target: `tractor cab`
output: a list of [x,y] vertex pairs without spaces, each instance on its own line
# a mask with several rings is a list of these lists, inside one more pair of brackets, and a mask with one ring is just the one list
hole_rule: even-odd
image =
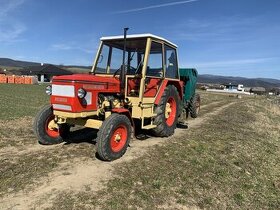
[[[124,82],[123,94],[125,101],[129,101],[130,106],[134,108],[131,109],[131,114],[132,118],[139,119],[141,120],[141,128],[145,129],[149,129],[157,127],[153,123],[153,118],[155,115],[155,106],[159,103],[165,88],[169,85],[175,85],[178,96],[181,100],[183,93],[182,82],[179,78],[179,73],[177,53],[177,45],[163,38],[150,34],[137,34],[135,35],[128,35],[124,41],[124,36],[102,37],[98,52],[92,68],[92,74],[100,76],[117,78],[121,80],[121,71],[124,67],[125,75],[124,79],[120,83]],[[122,64],[122,56],[125,58]],[[126,46],[125,51],[124,50],[124,45]]]
[[[150,34],[140,34],[138,35],[130,35],[126,37],[125,64],[125,96],[128,97],[138,97],[142,102],[143,98],[151,97],[155,97],[163,80],[168,79],[179,80],[178,63],[176,48],[176,45],[160,37]],[[124,41],[124,36],[113,36],[111,37],[102,37],[100,46],[92,70],[93,74],[95,75],[110,76],[120,78],[120,75],[122,67],[122,61]],[[150,99],[147,103],[151,103]]]

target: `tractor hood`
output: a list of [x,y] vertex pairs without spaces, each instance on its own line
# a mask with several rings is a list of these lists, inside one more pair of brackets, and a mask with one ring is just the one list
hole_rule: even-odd
[[120,83],[119,79],[110,75],[99,76],[95,75],[85,74],[72,74],[74,75],[69,75],[57,76],[53,77],[53,83],[59,82],[72,83],[76,83],[91,84],[95,84],[114,85],[118,86]]
[[[74,75],[57,76],[53,77],[52,84],[52,88],[51,103],[54,110],[66,111],[75,112],[81,112],[96,111],[99,94],[115,94],[120,93],[120,83],[119,78],[115,77],[111,75],[103,75],[105,76],[86,74],[72,74]],[[82,89],[86,93],[84,97],[80,98],[78,96],[78,92]]]

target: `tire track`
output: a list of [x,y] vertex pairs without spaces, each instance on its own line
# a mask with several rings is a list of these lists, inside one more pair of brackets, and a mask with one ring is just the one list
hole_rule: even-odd
[[[29,192],[21,192],[13,194],[9,194],[0,200],[1,205],[3,209],[27,209],[34,208],[42,209],[48,207],[53,199],[60,193],[67,191],[76,191],[74,192],[84,191],[86,186],[90,186],[91,192],[95,192],[101,189],[106,181],[112,178],[114,167],[121,163],[131,161],[136,158],[145,155],[149,148],[155,145],[164,144],[165,142],[183,135],[186,129],[177,128],[173,136],[165,138],[157,138],[153,137],[143,141],[132,141],[126,153],[122,158],[112,162],[104,162],[97,160],[94,161],[90,159],[83,161],[77,158],[78,159],[71,160],[71,163],[67,162],[61,163],[61,167],[57,168],[57,170],[48,174],[48,177],[52,178],[48,181],[44,181],[42,185]],[[232,102],[215,109],[213,112],[205,114],[205,115],[194,120],[189,120],[187,124],[190,129],[201,126],[201,124],[230,106],[231,106],[237,102]],[[38,147],[34,147],[34,151],[42,149],[40,145]],[[68,170],[61,170],[66,163]],[[60,147],[56,145],[57,146],[53,148]]]

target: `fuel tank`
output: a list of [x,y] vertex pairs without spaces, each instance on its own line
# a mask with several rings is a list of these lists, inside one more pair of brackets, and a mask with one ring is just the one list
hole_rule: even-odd
[[[115,94],[120,93],[120,83],[119,78],[115,77],[111,75],[103,75],[105,76],[86,74],[72,74],[74,75],[57,76],[53,77],[52,84],[52,94],[50,98],[53,109],[54,110],[70,112],[78,113],[81,112],[96,111],[98,107],[98,97],[99,93],[110,93]],[[85,94],[83,98],[78,98],[78,93],[79,89],[85,90]]]

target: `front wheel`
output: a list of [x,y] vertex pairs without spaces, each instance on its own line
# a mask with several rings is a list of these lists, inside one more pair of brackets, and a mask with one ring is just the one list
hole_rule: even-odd
[[98,132],[97,137],[96,145],[97,147],[97,153],[100,159],[107,161],[111,161],[119,158],[123,156],[126,151],[130,141],[132,132],[131,123],[127,116],[114,113],[113,113],[104,121],[101,127]]
[[67,136],[69,132],[70,128],[67,124],[62,125],[58,126],[54,121],[54,117],[52,108],[50,105],[46,105],[42,110],[41,109],[35,118],[33,126],[34,131],[37,137],[40,144],[47,145],[62,143],[64,140],[63,138]]

